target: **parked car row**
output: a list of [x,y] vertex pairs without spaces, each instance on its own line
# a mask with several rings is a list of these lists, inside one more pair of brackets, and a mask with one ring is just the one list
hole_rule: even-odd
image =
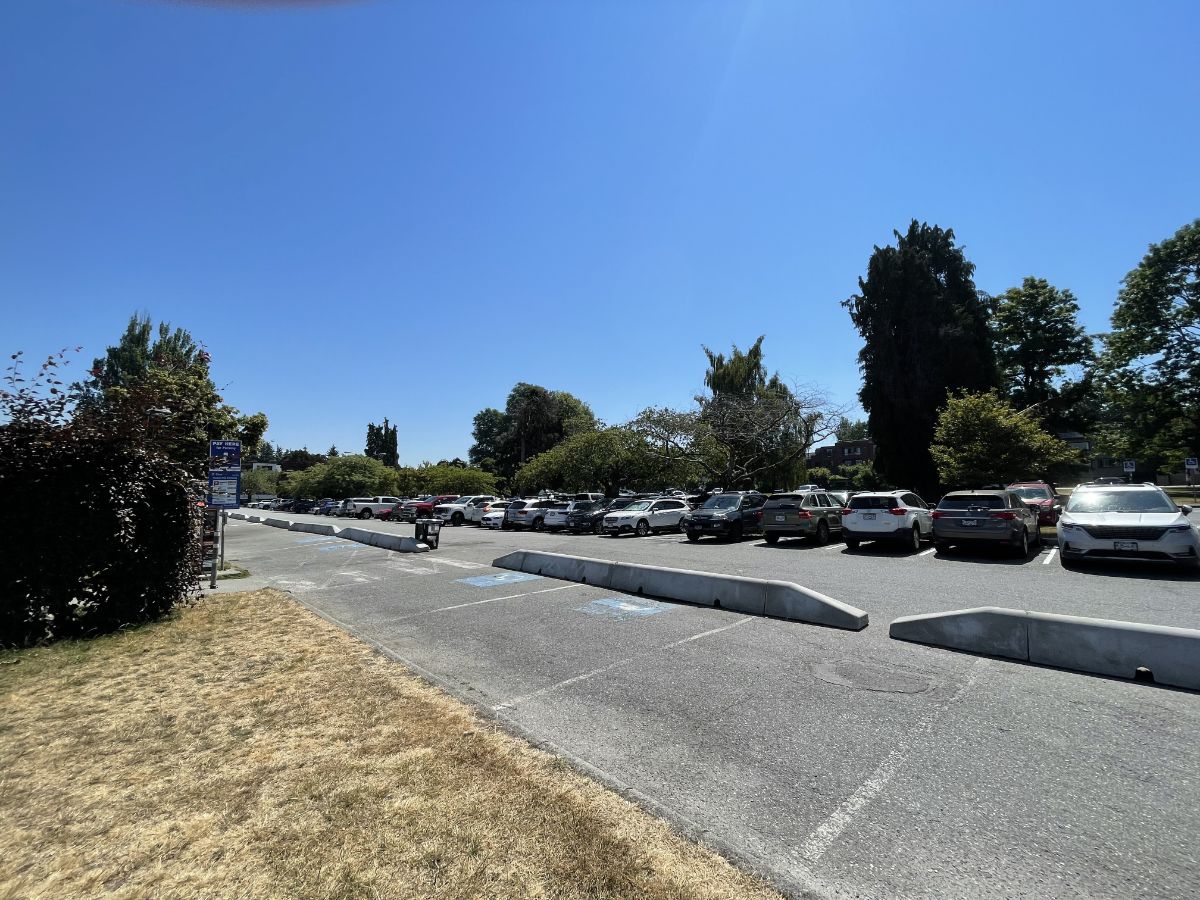
[[1007,486],[949,492],[932,506],[911,490],[867,491],[849,495],[808,485],[769,496],[753,490],[714,493],[697,504],[678,492],[605,498],[591,494],[503,499],[490,495],[432,495],[409,499],[383,496],[315,500],[282,498],[250,504],[258,508],[399,521],[436,517],[454,526],[474,524],[487,528],[620,536],[671,532],[682,533],[693,543],[705,537],[733,540],[760,535],[772,546],[785,538],[802,538],[823,546],[837,537],[851,550],[868,541],[892,542],[917,553],[928,540],[941,555],[960,547],[989,545],[1006,549],[1022,559],[1043,542],[1041,526],[1056,526],[1062,566],[1071,567],[1090,560],[1127,559],[1162,561],[1200,570],[1200,529],[1187,518],[1192,508],[1178,505],[1154,484],[1113,484],[1097,482],[1077,486],[1067,501],[1046,482],[1019,482]]
[[830,491],[815,489],[766,495],[756,492],[727,492],[711,496],[695,510],[675,497],[613,499],[583,502],[530,499],[491,502],[481,519],[483,527],[602,534],[614,537],[681,531],[693,543],[707,536],[730,540],[761,534],[769,545],[786,538],[802,538],[823,546],[838,537],[852,550],[869,541],[891,542],[917,553],[928,540],[940,555],[962,548],[993,546],[1022,559],[1044,544],[1040,525],[1056,524],[1061,564],[1068,568],[1093,559],[1132,559],[1168,562],[1200,570],[1200,528],[1188,519],[1192,507],[1178,505],[1156,485],[1081,484],[1066,502],[1044,483],[1023,483],[1004,488],[952,491],[931,506],[911,490],[860,492],[844,500]]

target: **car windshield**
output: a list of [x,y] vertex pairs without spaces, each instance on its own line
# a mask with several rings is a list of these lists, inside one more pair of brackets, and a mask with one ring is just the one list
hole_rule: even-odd
[[641,500],[631,503],[625,507],[625,511],[640,511],[648,509],[651,504],[649,500]]
[[943,498],[937,508],[944,510],[963,510],[975,508],[998,509],[1003,509],[1007,506],[1001,496],[991,495],[964,495],[960,496],[952,496]]
[[740,501],[740,496],[735,496],[724,495],[722,496],[715,496],[704,502],[701,508],[708,509],[727,509],[736,508]]
[[886,496],[858,496],[851,498],[849,504],[849,508],[853,510],[884,510],[889,509],[896,505],[898,501],[894,497]]
[[1168,513],[1177,511],[1177,507],[1164,493],[1154,490],[1139,490],[1131,491],[1121,490],[1119,491],[1077,491],[1073,493],[1066,507],[1067,512],[1088,513],[1120,512],[1153,513]]
[[1014,487],[1011,490],[1023,499],[1032,499],[1037,500],[1052,499],[1053,495],[1048,488],[1036,487]]
[[570,505],[571,512],[584,512],[593,510],[598,505],[593,502],[576,502]]

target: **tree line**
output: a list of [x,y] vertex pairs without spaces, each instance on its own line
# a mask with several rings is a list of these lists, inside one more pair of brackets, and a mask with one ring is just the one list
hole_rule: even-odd
[[1072,293],[1033,276],[995,298],[975,288],[974,269],[950,230],[913,221],[906,233],[895,232],[895,246],[875,247],[857,293],[843,302],[864,342],[858,357],[863,380],[858,399],[868,414],[867,427],[877,446],[876,470],[889,483],[931,492],[947,486],[1069,471],[1083,460],[1051,432],[1075,431],[1092,436],[1098,453],[1139,460],[1139,477],[1151,477],[1163,466],[1178,470],[1200,445],[1200,219],[1159,244],[1123,279],[1107,334],[1089,335],[1078,322],[1079,304]]

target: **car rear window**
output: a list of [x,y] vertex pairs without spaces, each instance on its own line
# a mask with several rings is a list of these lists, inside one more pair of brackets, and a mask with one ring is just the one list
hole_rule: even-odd
[[866,496],[857,496],[850,499],[849,508],[853,510],[886,510],[892,508],[896,503],[896,499],[889,496],[878,497]]
[[970,496],[953,496],[945,497],[940,501],[938,508],[944,510],[964,510],[973,508],[1002,509],[1006,508],[1006,503],[1002,497],[994,495],[972,495]]
[[517,510],[523,508],[527,505],[527,501],[515,501],[510,504],[508,508],[513,510]]
[[710,498],[704,502],[702,508],[707,509],[728,509],[735,508],[739,505],[740,499],[740,495],[719,495]]

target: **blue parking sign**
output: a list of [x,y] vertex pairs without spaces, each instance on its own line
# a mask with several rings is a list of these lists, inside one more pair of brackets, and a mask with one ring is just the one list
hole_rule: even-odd
[[214,471],[209,472],[208,496],[207,501],[209,508],[226,509],[237,509],[240,505],[240,471]]
[[227,471],[241,471],[241,442],[237,440],[211,440],[210,445],[210,456],[209,467],[210,471],[222,470]]

